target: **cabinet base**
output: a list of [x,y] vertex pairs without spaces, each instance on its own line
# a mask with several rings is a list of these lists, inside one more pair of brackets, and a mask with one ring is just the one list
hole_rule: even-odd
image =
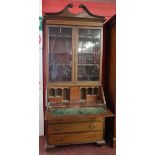
[[[85,144],[92,143],[96,143],[98,147],[99,145],[100,147],[104,146],[106,144],[105,141],[106,140],[102,140],[94,142],[90,142],[76,143],[71,143],[74,144]],[[49,149],[53,149],[57,146],[64,145],[72,145],[70,144],[61,144],[51,145],[46,143],[45,145],[45,149],[48,150]]]

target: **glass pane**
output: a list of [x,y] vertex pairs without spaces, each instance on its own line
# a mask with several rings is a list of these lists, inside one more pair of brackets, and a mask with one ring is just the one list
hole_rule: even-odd
[[72,66],[72,28],[56,27],[50,27],[49,30],[49,81],[52,82],[66,82],[71,81],[72,77],[71,78]]
[[100,60],[101,46],[101,30],[99,29],[79,29],[79,35],[78,42],[79,40],[78,49],[78,81],[98,81],[99,79]]

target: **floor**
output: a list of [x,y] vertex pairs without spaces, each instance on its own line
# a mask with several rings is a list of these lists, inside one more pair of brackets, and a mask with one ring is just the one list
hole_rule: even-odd
[[40,136],[39,139],[39,153],[40,151],[39,155],[116,155],[116,149],[113,149],[106,145],[103,147],[99,147],[95,145],[97,144],[83,144],[63,146],[56,146],[54,149],[46,151],[45,150],[44,145],[45,147],[45,138],[42,136]]

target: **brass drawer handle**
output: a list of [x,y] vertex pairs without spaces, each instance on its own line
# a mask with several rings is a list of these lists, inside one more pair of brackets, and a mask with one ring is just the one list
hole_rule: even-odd
[[93,129],[97,126],[95,125],[90,125],[88,127],[91,129]]

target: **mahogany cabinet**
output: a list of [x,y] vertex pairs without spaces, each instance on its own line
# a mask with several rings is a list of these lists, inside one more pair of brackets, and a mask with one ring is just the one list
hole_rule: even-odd
[[94,15],[83,5],[78,6],[84,11],[76,15],[69,12],[68,8],[72,8],[73,4],[69,4],[61,11],[57,13],[46,13],[44,16],[44,53],[43,51],[44,86],[45,119],[46,148],[53,147],[56,145],[87,143],[94,142],[100,145],[105,143],[106,132],[106,119],[114,116],[114,114],[108,109],[103,84],[104,79],[103,70],[105,70],[104,61],[103,35],[104,37],[103,26],[106,17]]

